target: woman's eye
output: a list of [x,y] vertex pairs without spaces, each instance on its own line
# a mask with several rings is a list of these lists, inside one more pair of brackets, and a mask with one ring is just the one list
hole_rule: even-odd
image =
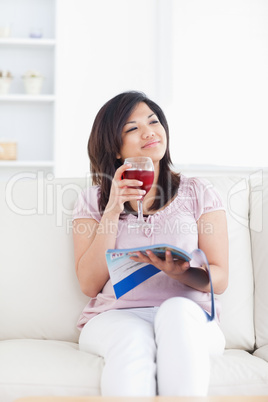
[[125,132],[128,133],[137,129],[137,127],[134,127],[130,128],[130,129]]
[[154,120],[149,123],[151,124],[156,124],[160,122],[158,120]]

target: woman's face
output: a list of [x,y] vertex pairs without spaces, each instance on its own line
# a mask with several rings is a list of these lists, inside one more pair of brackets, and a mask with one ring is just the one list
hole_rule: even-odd
[[140,102],[129,117],[123,128],[122,135],[122,145],[118,159],[122,159],[124,161],[127,157],[144,156],[151,157],[151,158],[156,166],[166,153],[167,140],[165,130],[158,118],[145,102]]

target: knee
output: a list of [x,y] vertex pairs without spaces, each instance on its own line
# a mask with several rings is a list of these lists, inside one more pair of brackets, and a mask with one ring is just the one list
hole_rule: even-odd
[[162,303],[158,311],[156,316],[155,323],[157,326],[160,321],[163,322],[171,320],[172,321],[183,322],[184,324],[188,321],[194,320],[195,322],[206,323],[206,317],[204,312],[200,306],[192,300],[182,297],[175,297],[169,299]]

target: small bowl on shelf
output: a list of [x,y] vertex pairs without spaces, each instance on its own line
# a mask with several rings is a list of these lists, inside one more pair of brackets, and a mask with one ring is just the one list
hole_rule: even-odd
[[41,39],[43,37],[43,33],[42,29],[37,27],[33,27],[33,29],[32,27],[29,33],[29,37],[35,39]]

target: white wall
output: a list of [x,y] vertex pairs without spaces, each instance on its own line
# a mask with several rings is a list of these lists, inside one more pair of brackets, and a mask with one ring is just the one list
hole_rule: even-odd
[[137,0],[133,1],[119,0],[58,0],[57,31],[58,54],[57,67],[57,118],[56,129],[57,133],[56,152],[56,159],[57,163],[56,176],[82,176],[89,168],[86,147],[93,119],[101,106],[111,97],[125,90],[142,90],[152,97],[156,98],[156,80],[155,67],[156,57],[154,0]]
[[170,109],[170,120],[172,135],[172,158],[178,163],[215,164],[226,165],[263,166],[268,164],[266,141],[268,130],[268,0],[173,0],[173,78],[173,103]]
[[57,65],[56,146],[57,176],[80,176],[85,174],[89,165],[86,150],[87,142],[93,120],[100,107],[111,97],[124,90],[135,89],[144,91],[164,108],[170,124],[172,157],[175,164],[208,164],[256,166],[268,165],[264,143],[268,127],[267,111],[268,99],[268,2],[264,0],[74,0],[58,0],[57,27],[58,52]]

